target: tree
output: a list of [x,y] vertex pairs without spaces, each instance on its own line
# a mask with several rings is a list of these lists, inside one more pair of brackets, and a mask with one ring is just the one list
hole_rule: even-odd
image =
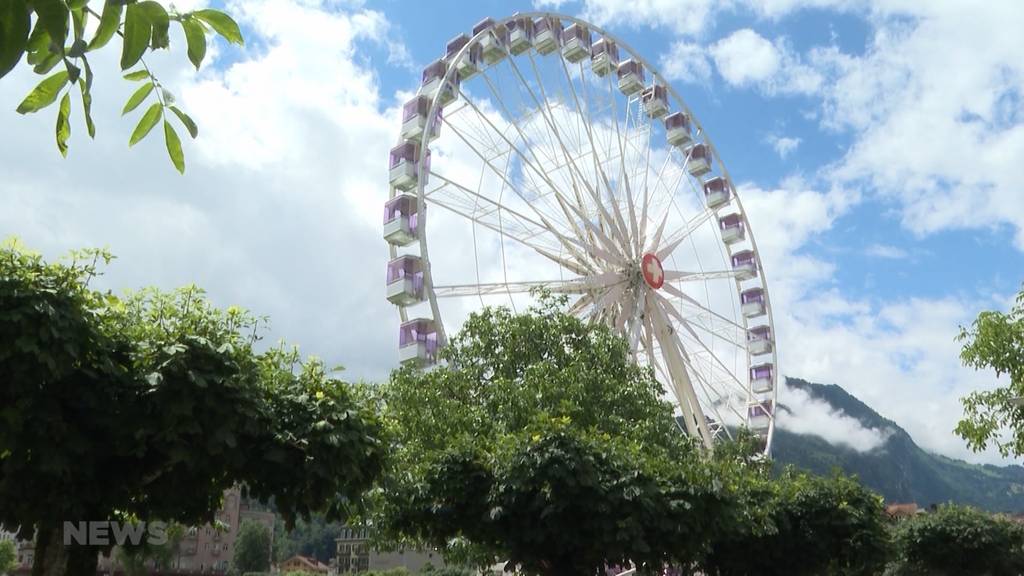
[[[966,413],[956,428],[956,433],[966,440],[970,448],[975,451],[984,450],[991,441],[1004,457],[1024,455],[1024,384],[1024,290],[1022,288],[1010,313],[986,311],[980,313],[970,328],[962,328],[957,340],[964,342],[960,359],[967,366],[977,369],[993,369],[998,377],[1008,376],[1009,383],[990,391],[977,391],[962,399]],[[1009,427],[1012,437],[1005,439],[1004,432]]]
[[0,540],[0,575],[6,574],[17,566],[17,550],[15,544],[12,540]]
[[127,576],[146,576],[149,572],[150,567],[158,570],[165,571],[172,569],[180,549],[180,545],[186,531],[185,527],[177,523],[173,523],[166,527],[166,542],[159,544],[152,543],[146,539],[136,545],[126,545],[115,548],[117,558]]
[[271,543],[271,537],[270,530],[264,525],[258,522],[247,520],[242,522],[235,545],[232,563],[232,571],[238,575],[253,572],[268,572],[270,567]]
[[[0,4],[0,79],[16,67],[24,55],[26,65],[39,75],[48,75],[59,65],[62,69],[46,77],[30,92],[16,110],[22,114],[33,113],[50,106],[60,98],[56,120],[56,143],[61,154],[66,156],[71,133],[70,122],[72,95],[77,87],[88,134],[94,138],[95,128],[91,115],[92,91],[94,77],[89,58],[95,51],[105,48],[116,33],[123,38],[120,64],[125,80],[142,83],[125,104],[122,114],[128,114],[152,96],[156,99],[144,112],[130,138],[129,145],[133,145],[150,133],[157,123],[162,121],[166,147],[171,161],[179,172],[184,173],[184,157],[179,136],[170,121],[172,114],[194,139],[198,134],[198,128],[192,119],[175,105],[174,97],[152,72],[144,57],[151,50],[168,49],[170,44],[169,24],[176,21],[184,31],[189,59],[198,70],[206,54],[208,33],[212,30],[230,42],[241,46],[243,40],[239,27],[227,14],[212,8],[180,13],[153,0],[105,0],[101,13],[94,11],[87,0],[3,0]],[[87,36],[90,18],[99,20],[92,37]]]
[[37,528],[35,575],[94,574],[99,546],[64,546],[62,522],[143,519],[199,525],[213,521],[225,490],[240,483],[253,498],[272,499],[287,523],[321,510],[331,519],[350,513],[383,469],[384,447],[380,421],[362,392],[329,375],[320,360],[302,360],[296,349],[278,346],[259,353],[254,348],[261,322],[238,307],[218,310],[194,286],[167,293],[146,289],[120,297],[90,289],[89,283],[110,256],[98,251],[76,252],[68,263],[48,263],[11,242],[0,245],[0,372],[6,376],[0,391],[0,524]]
[[651,371],[633,363],[627,343],[602,324],[584,322],[560,311],[565,302],[543,297],[542,304],[521,315],[492,307],[472,315],[442,353],[447,364],[427,372],[401,368],[381,390],[386,419],[393,436],[394,464],[381,491],[375,525],[387,539],[411,539],[454,552],[452,543],[469,543],[467,557],[482,567],[502,558],[528,574],[591,575],[604,566],[634,563],[642,568],[661,569],[668,561],[690,566],[706,546],[724,501],[696,447],[681,433]]
[[278,561],[283,561],[295,555],[300,555],[314,558],[326,564],[336,556],[336,540],[341,535],[342,524],[337,522],[328,522],[322,514],[314,514],[310,519],[299,519],[291,530],[285,530],[283,524],[275,527],[275,535],[274,542],[276,551],[275,555]]
[[934,512],[919,515],[900,521],[896,527],[894,537],[897,553],[894,574],[900,576],[1012,576],[1024,573],[1024,527],[1008,520],[967,507],[952,505],[941,505]]
[[709,576],[816,576],[823,575],[846,576],[873,576],[882,572],[890,556],[890,547],[881,497],[869,491],[854,479],[837,474],[830,477],[813,476],[788,470],[778,479],[770,479],[762,470],[760,478],[749,479],[741,492],[740,509],[748,511],[752,519],[726,523],[727,529],[715,537],[710,552],[702,564],[703,572]]

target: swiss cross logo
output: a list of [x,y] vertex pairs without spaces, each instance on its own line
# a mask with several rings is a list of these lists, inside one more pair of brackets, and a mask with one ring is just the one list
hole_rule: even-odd
[[654,254],[648,253],[643,256],[642,263],[642,273],[645,281],[652,289],[660,289],[664,283],[664,272],[663,267],[660,261]]

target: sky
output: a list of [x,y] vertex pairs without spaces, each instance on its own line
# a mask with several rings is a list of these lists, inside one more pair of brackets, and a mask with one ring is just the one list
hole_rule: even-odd
[[[199,125],[199,139],[185,142],[187,174],[180,177],[168,162],[159,136],[127,148],[135,117],[121,118],[120,109],[134,87],[118,79],[117,48],[97,56],[93,109],[99,134],[89,141],[75,102],[70,155],[62,160],[53,142],[54,109],[23,117],[13,111],[38,79],[24,68],[0,80],[0,168],[0,236],[14,235],[51,258],[86,245],[106,247],[119,256],[98,283],[115,290],[153,284],[168,288],[196,282],[221,306],[238,304],[272,318],[267,340],[282,338],[347,369],[346,378],[382,380],[397,363],[397,314],[382,296],[387,249],[381,238],[381,210],[388,193],[385,160],[400,131],[399,107],[417,87],[421,68],[441,54],[448,39],[482,19],[538,8],[581,17],[624,39],[667,76],[704,126],[737,184],[759,245],[772,296],[782,373],[818,382],[838,384],[904,428],[927,450],[976,462],[1007,463],[992,452],[972,454],[952,431],[961,413],[960,396],[997,385],[996,375],[960,367],[956,335],[983,309],[1008,309],[1024,278],[1024,61],[1024,4],[1014,0],[986,2],[886,0],[603,0],[522,2],[252,0],[222,4],[243,26],[245,49],[216,43],[198,74],[188,63],[179,31],[172,33],[172,50],[149,58],[152,68]],[[788,427],[866,450],[879,446],[887,432],[869,430],[785,389],[779,401],[799,407]],[[178,0],[181,10],[208,4],[203,0]]]

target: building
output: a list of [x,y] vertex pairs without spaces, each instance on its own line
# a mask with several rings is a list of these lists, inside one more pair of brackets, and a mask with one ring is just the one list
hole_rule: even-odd
[[445,564],[441,555],[435,551],[402,550],[390,551],[379,551],[372,547],[368,530],[364,528],[345,526],[337,540],[337,555],[335,560],[338,574],[349,574],[366,572],[372,570],[386,570],[403,567],[414,573],[418,572],[428,563],[436,567],[443,567]]
[[15,544],[17,556],[17,566],[16,570],[21,570],[30,569],[34,560],[34,535],[28,540],[24,539],[25,534],[21,534],[21,530],[17,528],[9,529],[0,524],[0,541],[11,541]]
[[268,557],[272,554],[275,517],[274,513],[263,511],[253,503],[242,497],[241,490],[236,487],[225,492],[222,506],[215,516],[216,524],[190,528],[181,542],[174,568],[180,571],[205,573],[214,572],[227,572],[234,554],[234,546],[241,524],[246,521],[253,521],[263,524],[269,529],[271,536],[271,547],[268,551]]
[[894,503],[886,506],[884,511],[892,518],[900,518],[911,517],[920,512],[917,503]]
[[296,555],[279,564],[278,571],[283,574],[290,572],[298,572],[326,574],[330,571],[330,567],[320,562],[314,558],[298,555]]

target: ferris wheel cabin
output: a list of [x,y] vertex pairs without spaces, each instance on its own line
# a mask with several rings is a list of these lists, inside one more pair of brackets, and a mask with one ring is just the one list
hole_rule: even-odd
[[573,23],[562,33],[562,53],[564,58],[573,63],[577,63],[590,56],[591,44],[591,36],[589,30],[584,26],[577,23]]
[[551,53],[558,49],[560,43],[562,30],[562,24],[560,19],[552,17],[540,17],[534,23],[533,47],[542,55],[546,55]]
[[[426,126],[431,102],[426,96],[417,95],[403,106],[403,122],[401,136],[404,140],[421,141],[424,130]],[[435,121],[428,137],[428,142],[438,138],[440,130],[441,107],[435,111]]]
[[719,219],[719,225],[723,241],[729,246],[745,239],[745,229],[744,222],[740,214],[739,213],[729,214]]
[[421,257],[413,255],[402,255],[390,261],[387,266],[387,299],[394,304],[406,306],[420,302],[424,299],[423,286],[424,275]]
[[617,69],[619,62],[619,56],[616,44],[611,40],[605,38],[601,38],[592,44],[591,53],[591,68],[594,73],[600,77],[604,77],[611,72]]
[[710,152],[707,146],[703,143],[699,143],[694,145],[688,150],[687,169],[690,174],[695,177],[700,177],[711,171],[710,156]]
[[496,25],[492,18],[487,17],[476,24],[473,29],[473,35],[476,36],[481,33],[487,31],[479,40],[479,44],[482,55],[485,62],[490,65],[494,64],[500,61],[505,57],[509,39],[507,26],[501,25]]
[[[406,141],[391,150],[389,157],[389,180],[392,187],[405,191],[412,189],[417,185],[417,164],[420,152],[420,144],[414,141]],[[428,148],[426,155],[426,168],[429,173],[430,153]]]
[[638,92],[644,88],[644,70],[642,64],[632,59],[627,59],[619,64],[617,69],[618,79],[618,86],[621,92],[626,96],[630,96]]
[[735,273],[737,279],[743,281],[755,278],[757,275],[757,267],[755,255],[752,250],[742,250],[732,255],[731,260],[732,268]]
[[692,143],[690,121],[686,113],[682,112],[676,112],[669,115],[665,119],[665,127],[668,141],[670,145],[677,147],[684,147]]
[[[481,48],[479,44],[473,44],[458,60],[455,65],[460,81],[467,80],[479,72],[483,59],[482,60]],[[456,56],[470,41],[469,36],[463,33],[450,40],[446,47],[446,59],[451,65]]]
[[532,19],[528,18],[516,18],[508,22],[508,43],[510,52],[514,55],[519,55],[529,50],[532,46],[534,31],[534,24]]
[[740,293],[741,307],[741,313],[748,318],[752,318],[766,314],[766,306],[764,290],[758,286],[744,291]]
[[399,361],[404,365],[422,366],[431,364],[436,361],[438,346],[438,339],[436,325],[433,319],[417,318],[401,324],[399,331]]
[[751,367],[750,372],[752,390],[756,393],[765,393],[772,391],[773,369],[772,363],[765,363]]
[[417,198],[410,194],[399,194],[385,204],[384,215],[384,239],[393,246],[406,246],[418,239],[418,209]]
[[751,428],[758,429],[768,428],[770,423],[772,412],[772,403],[769,399],[765,401],[756,403],[750,405],[748,415]]
[[771,353],[773,349],[770,327],[766,325],[761,325],[748,330],[747,339],[748,345],[748,349],[752,355],[758,355]]
[[456,87],[458,82],[458,78],[453,79],[454,85],[451,82],[442,84],[448,67],[448,64],[445,59],[439,59],[430,64],[423,70],[420,94],[432,100],[440,90],[439,105],[443,107],[456,99]]
[[[722,177],[715,177],[706,181],[703,186],[708,208],[714,210],[719,208],[730,202],[731,197],[731,189],[726,179]],[[691,161],[694,159],[691,154]],[[704,145],[697,145],[702,147]]]
[[665,86],[655,84],[644,89],[641,95],[641,99],[646,113],[651,119],[657,119],[664,116],[668,113],[669,109],[667,94],[667,90]]

